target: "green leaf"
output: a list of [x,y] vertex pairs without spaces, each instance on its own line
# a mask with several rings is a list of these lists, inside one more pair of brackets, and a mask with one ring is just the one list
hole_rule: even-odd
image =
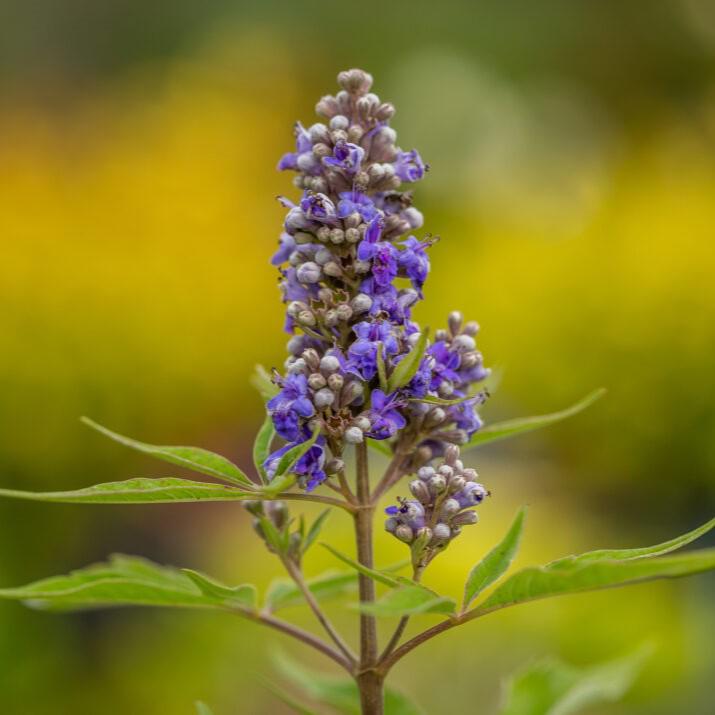
[[[336,677],[306,669],[300,664],[282,654],[274,658],[277,666],[283,676],[304,692],[306,696],[319,703],[327,705],[343,715],[361,715],[360,700],[358,689],[354,680]],[[389,687],[385,687],[384,715],[423,715],[423,711],[408,700],[405,696]]]
[[403,581],[399,577],[395,577],[382,571],[366,567],[353,559],[335,549],[329,545],[324,543],[321,545],[325,548],[337,558],[353,568],[360,573],[369,577],[376,581],[392,588],[396,588],[401,586]]
[[554,659],[548,659],[533,664],[517,673],[508,683],[500,715],[570,715],[590,706],[619,700],[630,688],[653,649],[647,646],[622,658],[586,668],[577,668]]
[[204,595],[230,603],[234,603],[242,607],[252,610],[256,608],[257,595],[255,586],[247,584],[240,585],[236,587],[228,587],[209,577],[197,571],[189,569],[181,569],[181,571],[189,577]]
[[402,586],[387,593],[381,598],[372,603],[361,603],[356,605],[361,612],[385,617],[402,616],[407,616],[430,613],[435,613],[452,615],[455,611],[455,600],[439,595],[420,585],[413,584]]
[[425,328],[420,335],[416,344],[410,351],[397,365],[394,369],[388,380],[387,389],[387,393],[390,394],[401,387],[407,385],[414,376],[418,369],[427,347],[428,334],[428,330]]
[[310,527],[306,535],[302,541],[302,553],[305,554],[318,537],[326,520],[331,512],[330,507],[322,512],[315,520]]
[[657,579],[679,577],[715,569],[715,549],[707,549],[676,556],[662,557],[652,559],[610,560],[576,563],[571,566],[560,564],[556,567],[545,566],[528,568],[516,573],[499,586],[473,613],[481,615],[506,607],[553,596],[607,588]]
[[526,508],[522,507],[517,514],[509,530],[501,542],[488,553],[471,571],[466,582],[463,603],[463,610],[467,609],[479,593],[498,579],[507,571],[518,550],[526,514]]
[[273,383],[270,373],[262,365],[258,364],[255,368],[254,373],[250,381],[253,387],[256,388],[259,393],[266,402],[273,398],[280,391],[278,386]]
[[236,606],[235,601],[202,592],[189,577],[177,569],[158,565],[141,558],[115,555],[106,563],[96,564],[63,576],[51,577],[21,587],[0,589],[0,598],[25,601],[28,606],[44,610],[78,610],[90,608],[136,605],[172,607],[215,608],[232,608]]
[[176,478],[151,479],[147,478],[137,478],[123,481],[100,484],[76,490],[48,492],[34,492],[4,489],[0,489],[0,497],[5,497],[47,502],[125,504],[160,503],[210,501],[228,501],[255,498],[255,494],[237,489],[226,485],[206,483]]
[[[355,591],[357,582],[357,573],[351,572],[335,571],[331,570],[307,581],[308,587],[318,601],[324,601],[344,595]],[[273,581],[269,587],[266,596],[266,608],[272,611],[288,607],[304,605],[305,601],[300,590],[293,581],[281,578]]]
[[213,715],[212,710],[203,702],[198,701],[195,703],[197,715]]
[[427,396],[419,398],[410,398],[408,402],[422,402],[437,405],[444,405],[448,406],[462,403],[466,401],[474,399],[479,396],[479,392],[461,397],[449,399],[432,396]]
[[80,420],[85,424],[113,440],[123,445],[176,465],[223,480],[251,488],[256,485],[234,464],[226,458],[201,448],[177,446],[156,446],[137,441],[114,432],[85,417]]
[[268,413],[256,437],[253,447],[253,460],[257,473],[264,485],[269,481],[263,464],[270,454],[271,445],[276,434],[271,416]]
[[464,450],[487,443],[507,438],[548,426],[575,415],[584,410],[605,394],[605,388],[599,388],[574,405],[561,411],[545,415],[508,420],[488,425],[474,434],[469,443],[464,446]]
[[567,556],[547,564],[550,569],[565,567],[572,567],[573,565],[605,560],[628,560],[658,556],[674,551],[690,543],[711,530],[715,527],[715,517],[704,524],[680,536],[657,545],[649,547],[626,549],[609,549],[596,550],[578,555]]

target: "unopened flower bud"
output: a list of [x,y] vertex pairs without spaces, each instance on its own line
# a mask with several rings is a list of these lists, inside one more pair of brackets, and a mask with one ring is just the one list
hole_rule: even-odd
[[318,282],[321,276],[321,268],[317,263],[311,262],[307,262],[298,267],[296,274],[298,282],[312,284]]
[[345,441],[350,444],[359,444],[363,442],[364,438],[363,431],[358,428],[353,426],[354,427],[350,427],[345,431],[344,436]]
[[473,337],[477,335],[479,331],[479,324],[475,321],[470,321],[466,323],[463,329],[463,333]]
[[345,385],[341,393],[340,401],[343,406],[350,406],[354,401],[363,396],[363,386],[357,381],[351,381]]
[[460,455],[460,448],[454,445],[450,445],[445,449],[444,462],[448,465],[454,467],[456,461]]
[[314,123],[308,130],[311,140],[314,144],[318,142],[326,142],[329,137],[329,132],[328,128],[325,124],[321,123]]
[[454,386],[452,382],[448,380],[443,380],[440,384],[438,388],[438,394],[443,398],[449,398],[454,392]]
[[424,423],[426,428],[429,429],[436,427],[442,423],[446,419],[446,414],[444,410],[440,407],[436,407],[427,414]]
[[314,348],[309,348],[304,350],[301,356],[306,363],[314,371],[318,369],[320,358],[317,352]]
[[323,266],[333,260],[334,257],[331,251],[326,248],[321,246],[315,253],[315,262],[321,266]]
[[426,505],[431,502],[431,496],[425,482],[417,479],[410,482],[409,487],[410,491],[416,499]]
[[332,244],[339,245],[343,243],[345,239],[345,234],[343,230],[339,228],[333,228],[330,232],[330,241]]
[[348,138],[349,142],[357,144],[362,138],[364,134],[364,129],[358,124],[352,124],[348,129]]
[[459,335],[462,327],[463,321],[463,316],[461,312],[457,311],[454,311],[449,314],[448,319],[448,323],[449,329],[452,335],[455,336]]
[[435,469],[431,466],[423,466],[418,470],[417,475],[422,481],[427,481],[436,474]]
[[316,392],[313,398],[313,401],[317,409],[323,409],[333,404],[335,397],[334,391],[326,387]]
[[349,122],[348,118],[342,115],[336,115],[330,120],[329,125],[331,130],[346,130],[349,126]]
[[304,373],[308,368],[305,361],[301,358],[297,358],[291,362],[288,366],[288,371],[292,374],[297,374]]
[[401,524],[395,528],[394,534],[398,539],[404,542],[409,544],[413,541],[414,535],[412,530],[407,524]]
[[371,422],[366,416],[360,415],[354,419],[353,424],[364,432],[366,432],[370,430],[372,426]]
[[333,277],[340,277],[343,273],[342,269],[338,263],[334,261],[329,261],[323,268],[323,270],[326,275]]
[[289,514],[288,507],[284,501],[276,500],[274,501],[268,501],[264,502],[264,511],[266,515],[274,524],[279,530],[287,523]]
[[436,474],[430,478],[428,483],[430,488],[431,492],[436,495],[440,494],[445,491],[446,485],[446,481],[444,477]]
[[328,242],[330,237],[330,228],[327,226],[321,226],[316,233],[318,240],[324,243]]
[[472,468],[467,468],[463,470],[462,476],[465,480],[469,482],[475,482],[478,478],[478,474],[476,470]]
[[314,373],[309,376],[308,380],[308,384],[310,388],[317,391],[326,386],[326,380],[324,376],[320,373]]
[[339,110],[338,103],[335,97],[328,95],[326,95],[319,100],[316,105],[316,113],[327,118],[333,117]]
[[445,464],[438,468],[437,473],[443,476],[448,482],[453,475],[454,471],[449,465]]
[[331,373],[336,372],[340,368],[340,364],[339,359],[332,355],[324,355],[320,360],[320,369],[327,373]]
[[475,350],[475,342],[474,338],[470,336],[465,334],[461,334],[456,336],[452,341],[452,347],[455,348],[461,352],[466,352]]
[[371,297],[364,293],[360,293],[355,296],[351,302],[351,305],[355,313],[360,314],[369,311],[372,306],[373,301]]
[[370,271],[371,265],[371,261],[356,260],[353,265],[354,269],[356,273],[366,273]]
[[331,309],[325,312],[324,318],[324,322],[327,327],[334,327],[338,324],[339,320],[337,311],[335,309]]
[[341,472],[345,469],[345,464],[343,460],[338,458],[333,457],[327,461],[325,465],[325,469],[326,473],[332,475]]
[[337,312],[339,320],[344,321],[350,320],[353,314],[352,308],[347,304],[342,304],[337,307]]
[[301,311],[307,310],[307,305],[300,301],[291,301],[287,307],[287,313],[292,317],[298,316]]
[[475,511],[467,510],[469,511],[464,511],[456,515],[452,520],[452,525],[456,527],[467,525],[471,525],[476,524],[478,520],[478,516]]
[[449,490],[450,494],[454,494],[462,490],[467,483],[462,476],[454,476],[450,481],[449,486]]
[[332,373],[328,378],[328,384],[329,388],[335,392],[340,391],[343,386],[344,382],[344,378],[338,373]]
[[459,501],[451,498],[444,501],[441,508],[441,512],[444,517],[448,518],[455,515],[460,511],[461,507]]
[[461,356],[460,365],[463,368],[468,369],[473,367],[477,365],[480,361],[480,354],[476,351],[472,351],[465,353]]
[[448,541],[451,537],[451,530],[448,524],[443,523],[439,523],[434,526],[433,532],[433,542],[438,543],[442,543]]
[[345,240],[349,243],[353,244],[358,242],[360,239],[360,234],[358,228],[350,227],[345,232]]
[[394,533],[400,522],[394,517],[388,517],[385,522],[385,530],[390,533]]

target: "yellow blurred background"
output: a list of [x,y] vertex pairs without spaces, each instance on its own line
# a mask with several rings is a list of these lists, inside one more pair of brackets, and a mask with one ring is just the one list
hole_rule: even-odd
[[[711,517],[715,503],[715,13],[709,0],[646,2],[414,2],[342,4],[319,2],[96,3],[5,0],[0,25],[0,476],[3,487],[56,490],[134,476],[175,475],[177,471],[121,450],[78,424],[80,414],[148,442],[202,445],[249,465],[251,440],[262,419],[261,402],[248,383],[254,364],[280,365],[285,343],[275,271],[268,264],[284,215],[274,196],[296,192],[274,164],[292,144],[292,121],[312,122],[314,101],[334,87],[336,71],[358,65],[374,73],[377,93],[397,104],[396,126],[403,148],[418,147],[433,169],[415,192],[428,230],[440,235],[419,320],[436,327],[454,307],[482,323],[481,349],[503,377],[483,416],[492,420],[560,409],[600,385],[608,396],[568,424],[472,453],[471,460],[495,495],[481,510],[481,521],[437,561],[427,582],[457,594],[468,568],[501,536],[519,504],[531,506],[522,566],[594,547],[645,545],[666,539]],[[189,714],[197,697],[211,703],[218,715],[284,712],[255,674],[272,674],[271,651],[301,652],[280,637],[222,615],[136,610],[53,617],[0,603],[0,712],[10,715]],[[715,581],[702,577],[523,606],[452,632],[409,657],[394,673],[395,682],[431,713],[494,713],[503,677],[532,658],[552,653],[579,665],[610,658],[649,640],[658,648],[627,700],[592,713],[711,714]],[[241,507],[220,504],[132,507],[48,505],[0,502],[0,586],[15,585],[87,564],[117,550],[207,571],[228,582],[268,583],[280,570],[255,539]],[[381,533],[376,544],[382,564],[402,558],[400,545]],[[350,525],[336,513],[326,534],[348,550]],[[316,551],[307,563],[312,574],[336,565]],[[349,629],[353,616],[335,605],[335,618]],[[310,623],[299,608],[291,616]]]

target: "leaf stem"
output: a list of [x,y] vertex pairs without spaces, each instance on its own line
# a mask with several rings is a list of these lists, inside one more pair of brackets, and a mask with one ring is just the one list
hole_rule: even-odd
[[300,590],[309,606],[320,623],[328,635],[333,641],[337,647],[350,663],[352,668],[357,662],[357,658],[323,611],[306,583],[301,570],[294,562],[287,558],[282,560],[285,568]]
[[[390,640],[379,657],[378,663],[382,663],[387,659],[397,646],[410,620],[410,616],[406,615],[401,618]],[[415,567],[413,574],[413,581],[418,584],[425,568]]]
[[353,667],[343,654],[313,634],[290,623],[277,618],[268,613],[252,611],[245,609],[233,609],[233,612],[245,617],[255,622],[260,623],[290,636],[322,653],[334,661],[352,675]]

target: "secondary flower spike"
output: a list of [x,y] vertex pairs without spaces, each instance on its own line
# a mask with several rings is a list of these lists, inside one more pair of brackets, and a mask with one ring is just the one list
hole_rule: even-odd
[[295,150],[283,154],[277,168],[295,172],[294,185],[302,192],[296,202],[281,196],[280,201],[288,210],[273,264],[279,268],[281,291],[286,308],[285,330],[291,334],[283,373],[273,372],[280,393],[267,403],[276,431],[287,443],[265,461],[266,473],[272,478],[287,451],[318,434],[315,443],[293,468],[303,489],[312,490],[329,477],[329,465],[339,463],[345,446],[369,439],[409,445],[411,471],[427,466],[452,444],[465,444],[482,423],[475,411],[487,395],[475,387],[490,374],[475,343],[478,325],[452,312],[447,328],[436,332],[405,381],[398,380],[400,363],[422,344],[422,329],[411,317],[412,309],[421,298],[430,269],[429,251],[437,238],[413,234],[423,226],[423,215],[413,204],[411,185],[423,178],[429,168],[416,149],[402,150],[389,123],[396,108],[371,92],[372,76],[354,68],[338,75],[339,93],[321,98],[315,109],[323,120],[308,127],[295,123]]

